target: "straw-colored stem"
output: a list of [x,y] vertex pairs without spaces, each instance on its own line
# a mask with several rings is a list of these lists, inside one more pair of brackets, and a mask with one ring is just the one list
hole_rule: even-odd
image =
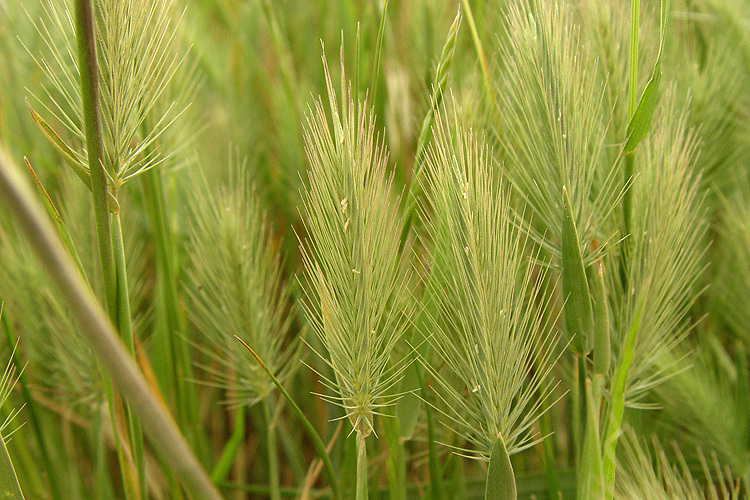
[[81,333],[141,421],[143,428],[152,440],[155,449],[173,469],[187,491],[195,497],[207,500],[218,500],[223,498],[210,480],[163,405],[153,393],[104,312],[81,277],[74,262],[65,249],[41,206],[4,149],[0,146],[0,198],[21,227],[43,266],[67,303],[72,314],[79,324]]

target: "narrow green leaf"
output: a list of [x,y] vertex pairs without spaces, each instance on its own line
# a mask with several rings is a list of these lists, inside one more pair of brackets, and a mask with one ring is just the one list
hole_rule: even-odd
[[49,141],[68,161],[76,174],[86,185],[90,185],[90,175],[82,163],[77,159],[74,151],[65,143],[48,123],[32,108],[28,99],[26,99],[26,105],[35,123]]
[[66,248],[73,258],[82,275],[85,276],[84,268],[66,225],[61,216],[54,203],[41,182],[32,166],[26,157],[24,157],[24,162],[31,174],[34,180],[43,202],[48,213],[52,219],[59,234]]
[[623,150],[622,154],[628,154],[632,152],[638,144],[647,134],[650,128],[651,123],[658,96],[658,90],[662,74],[661,67],[663,49],[666,36],[666,17],[668,9],[668,0],[662,0],[660,11],[660,39],[658,55],[654,67],[652,75],[643,92],[633,115],[631,118],[627,128],[627,140]]
[[498,435],[493,446],[490,457],[485,494],[485,500],[516,500],[517,496],[517,491],[515,477],[508,453],[502,436]]
[[567,189],[563,186],[562,260],[562,289],[565,302],[564,309],[565,326],[568,337],[572,339],[572,349],[578,353],[587,354],[590,350],[590,334],[593,316],[589,289],[579,243],[578,235],[568,195]]

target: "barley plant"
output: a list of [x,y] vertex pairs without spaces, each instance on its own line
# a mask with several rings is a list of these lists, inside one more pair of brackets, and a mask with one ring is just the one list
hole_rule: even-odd
[[0,353],[7,367],[0,380],[0,497],[11,499],[349,499],[440,500],[593,499],[740,499],[750,497],[750,107],[750,4],[745,0],[522,0],[518,2],[402,0],[316,2],[304,0],[0,0]]

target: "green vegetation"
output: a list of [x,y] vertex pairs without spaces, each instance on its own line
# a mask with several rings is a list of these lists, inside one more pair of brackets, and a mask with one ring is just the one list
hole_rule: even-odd
[[750,64],[750,5],[744,0],[531,0],[519,2],[405,0],[324,2],[301,0],[0,0],[0,359],[9,364],[0,382],[0,496],[11,499],[421,499],[738,499],[750,496]]

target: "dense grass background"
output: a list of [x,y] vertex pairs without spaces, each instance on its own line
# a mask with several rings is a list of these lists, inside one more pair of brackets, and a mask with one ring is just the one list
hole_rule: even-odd
[[[95,293],[159,403],[174,419],[209,478],[226,498],[558,498],[747,498],[750,479],[750,184],[747,159],[750,152],[750,5],[743,0],[648,1],[544,0],[518,1],[94,0],[91,24],[81,21],[82,0],[0,1],[0,162],[3,172],[22,171],[85,285]],[[150,435],[151,423],[111,372],[112,360],[94,348],[69,295],[55,287],[55,270],[42,267],[19,223],[16,203],[9,194],[0,200],[1,357],[24,371],[6,381],[1,415],[12,417],[0,431],[26,498],[208,498],[188,485],[159,436]],[[94,37],[98,70],[80,49],[86,25]]]

